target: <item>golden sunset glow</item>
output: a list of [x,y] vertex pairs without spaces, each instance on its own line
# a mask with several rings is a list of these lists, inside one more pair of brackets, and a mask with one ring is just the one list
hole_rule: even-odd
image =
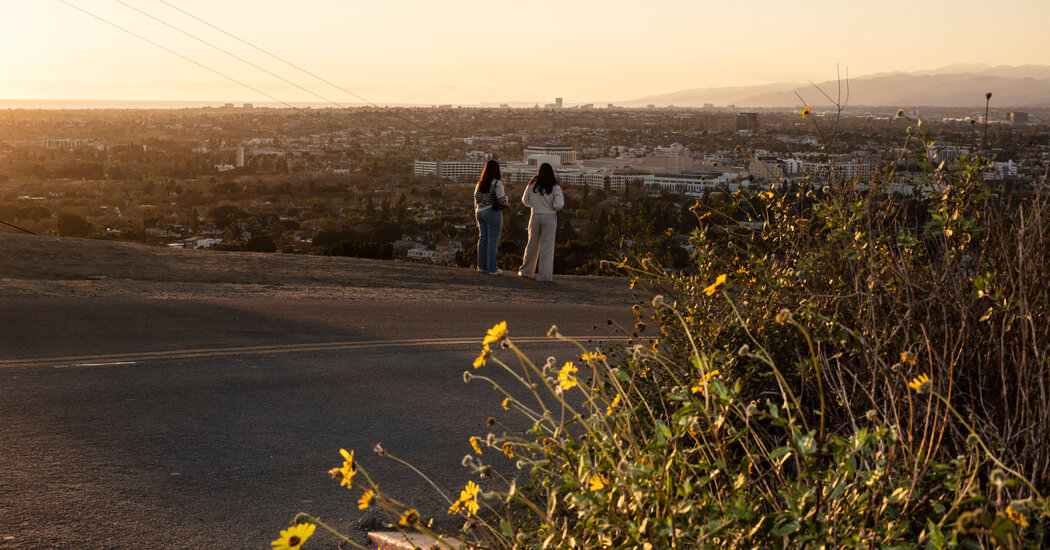
[[[891,71],[920,71],[957,63],[1016,65],[1045,63],[1050,40],[1042,27],[1050,17],[1050,3],[1040,0],[1009,0],[996,4],[971,1],[883,2],[876,4],[824,0],[804,5],[768,0],[722,3],[685,0],[646,4],[620,0],[552,2],[432,1],[349,2],[330,0],[219,2],[199,0],[123,0],[131,6],[264,67],[337,104],[356,105],[362,100],[308,76],[178,11],[176,7],[267,50],[372,102],[413,103],[548,102],[564,96],[566,103],[613,102],[693,88],[834,79],[837,63],[855,76]],[[0,22],[0,99],[181,100],[271,102],[267,95],[289,102],[326,103],[322,99],[230,57],[113,0],[67,0],[72,4],[265,93],[261,94],[148,43],[60,1],[11,2]]]

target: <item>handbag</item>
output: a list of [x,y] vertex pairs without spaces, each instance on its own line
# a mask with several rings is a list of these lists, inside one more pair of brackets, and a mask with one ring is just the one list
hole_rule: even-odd
[[491,208],[496,211],[505,210],[509,205],[509,199],[507,204],[501,204],[497,197],[495,193],[495,185],[492,185],[492,189],[489,190],[492,195],[493,203]]

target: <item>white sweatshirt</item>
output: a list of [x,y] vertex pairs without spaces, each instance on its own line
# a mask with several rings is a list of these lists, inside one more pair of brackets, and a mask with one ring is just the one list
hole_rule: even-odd
[[555,184],[551,193],[545,195],[538,192],[533,192],[532,185],[527,185],[522,198],[523,204],[532,208],[534,213],[541,214],[555,213],[564,207],[564,196],[560,185]]

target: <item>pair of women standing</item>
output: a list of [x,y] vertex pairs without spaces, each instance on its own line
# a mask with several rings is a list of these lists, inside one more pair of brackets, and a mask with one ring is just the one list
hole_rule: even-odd
[[[518,272],[519,276],[535,277],[539,281],[552,281],[554,245],[558,211],[564,206],[564,196],[550,164],[544,162],[527,185],[522,197],[522,203],[532,209],[528,229],[529,234],[522,265]],[[478,260],[478,270],[496,275],[502,273],[495,262],[502,225],[502,212],[493,208],[493,204],[507,205],[506,194],[501,179],[498,162],[489,160],[475,188],[475,210],[479,229]]]

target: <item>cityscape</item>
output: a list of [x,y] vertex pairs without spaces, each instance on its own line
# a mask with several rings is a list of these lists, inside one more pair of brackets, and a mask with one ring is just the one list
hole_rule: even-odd
[[[1043,178],[1049,161],[1047,112],[991,111],[987,120],[975,110],[935,109],[904,113],[862,109],[800,112],[780,110],[744,111],[730,107],[678,108],[563,108],[559,98],[545,107],[524,109],[454,108],[315,110],[306,115],[291,110],[229,104],[213,108],[166,110],[10,110],[0,113],[1,220],[33,233],[137,240],[176,247],[320,253],[340,235],[358,242],[341,253],[427,261],[448,265],[469,265],[475,223],[464,204],[486,160],[498,159],[511,194],[519,194],[541,163],[550,163],[566,192],[568,207],[562,219],[564,246],[587,251],[591,258],[566,257],[563,272],[594,272],[602,254],[624,254],[622,243],[597,243],[610,216],[635,202],[658,203],[667,214],[653,218],[650,233],[661,234],[669,223],[683,223],[682,209],[709,195],[777,191],[803,179],[837,185],[868,181],[874,173],[893,171],[884,192],[919,197],[929,191],[919,157],[950,166],[961,157],[983,151],[995,160],[983,176],[992,185],[1032,190]],[[825,148],[813,126],[837,129],[836,139]],[[925,144],[914,138],[906,144],[908,129],[919,126],[929,135]],[[510,222],[510,235],[523,235],[525,221]]]

